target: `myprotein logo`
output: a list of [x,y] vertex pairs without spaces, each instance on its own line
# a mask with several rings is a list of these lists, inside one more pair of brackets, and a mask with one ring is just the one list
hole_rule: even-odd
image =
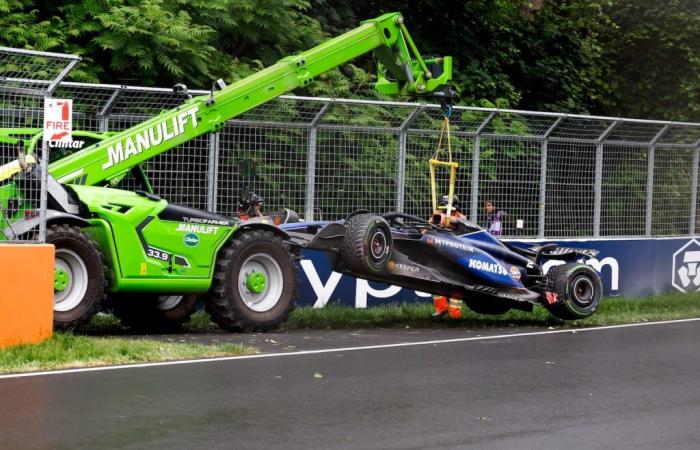
[[466,252],[474,252],[474,248],[468,245],[450,240],[434,237],[429,237],[426,242],[430,245],[453,248]]
[[113,166],[129,159],[152,147],[168,141],[184,133],[185,126],[189,121],[194,130],[198,125],[196,114],[200,108],[196,105],[194,107],[181,111],[170,118],[161,121],[151,127],[135,133],[122,140],[111,145],[107,149],[107,153],[108,161],[102,165],[102,169],[107,169]]
[[700,291],[700,243],[693,239],[678,250],[673,256],[673,263],[672,286],[682,292],[690,293]]

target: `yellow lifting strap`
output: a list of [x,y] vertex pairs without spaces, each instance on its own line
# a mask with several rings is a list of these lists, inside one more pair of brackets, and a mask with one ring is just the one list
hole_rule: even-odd
[[[429,162],[431,189],[433,211],[437,211],[440,209],[446,209],[446,215],[451,216],[454,193],[456,181],[456,175],[458,164],[452,160],[451,140],[450,131],[450,124],[449,117],[445,114],[442,125],[438,144],[435,152]],[[439,207],[437,200],[437,192],[436,169],[439,166],[444,166],[449,168],[450,173],[448,195],[448,202],[446,207]],[[448,157],[447,161],[440,160],[440,153],[443,148],[443,139],[446,143],[446,149]]]

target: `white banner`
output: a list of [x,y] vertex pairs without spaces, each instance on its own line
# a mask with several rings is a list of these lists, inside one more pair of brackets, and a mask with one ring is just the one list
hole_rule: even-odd
[[72,142],[72,99],[58,99],[52,98],[45,99],[44,116],[44,128],[43,139],[46,141],[55,141]]

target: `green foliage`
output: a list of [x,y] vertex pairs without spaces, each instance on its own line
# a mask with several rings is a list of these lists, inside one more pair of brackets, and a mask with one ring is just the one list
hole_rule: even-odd
[[[685,0],[658,2],[651,0],[473,0],[468,2],[389,0],[278,0],[71,0],[56,2],[49,0],[0,0],[0,44],[5,46],[79,54],[85,62],[71,74],[72,80],[169,86],[177,82],[187,82],[193,87],[208,88],[212,79],[238,80],[293,53],[302,51],[356,26],[360,21],[391,11],[403,11],[408,27],[424,55],[452,55],[455,59],[455,83],[462,104],[482,105],[486,102],[503,107],[681,120],[700,120],[700,83],[697,76],[700,66],[700,2]],[[369,56],[324,74],[301,94],[343,97],[378,97],[372,88],[375,64]]]
[[608,6],[607,11],[614,22],[614,26],[607,28],[603,39],[608,57],[615,62],[611,75],[615,85],[613,92],[614,104],[604,111],[618,115],[659,119],[700,121],[700,19],[700,3],[696,1],[676,0],[661,2],[650,0],[616,0]]

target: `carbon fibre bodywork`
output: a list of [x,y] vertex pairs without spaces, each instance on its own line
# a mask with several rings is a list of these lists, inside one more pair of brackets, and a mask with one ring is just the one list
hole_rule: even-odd
[[[432,225],[421,219],[398,213],[388,213],[383,216],[391,224],[391,244],[389,261],[378,270],[363,270],[351,269],[344,262],[346,231],[345,221],[331,222],[304,222],[282,225],[283,229],[291,236],[292,243],[300,247],[328,252],[333,270],[360,278],[387,283],[416,290],[465,300],[484,299],[505,301],[513,308],[529,310],[532,304],[545,304],[546,300],[543,288],[544,275],[541,264],[541,260],[552,259],[572,261],[594,257],[598,252],[590,250],[567,248],[550,245],[532,247],[528,249],[517,248],[499,240],[477,225],[461,219],[453,228]],[[408,218],[421,225],[406,226],[397,219]]]

